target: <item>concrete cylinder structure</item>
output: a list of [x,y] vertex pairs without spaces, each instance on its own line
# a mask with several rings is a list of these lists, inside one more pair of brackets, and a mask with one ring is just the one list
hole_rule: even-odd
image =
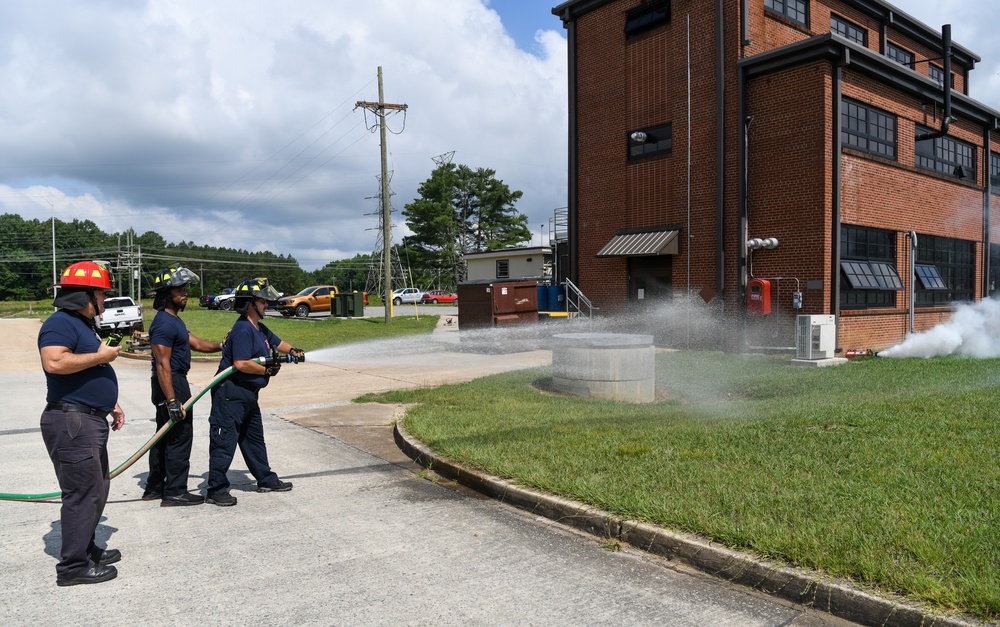
[[652,335],[602,333],[572,333],[553,335],[553,388],[561,392],[599,399],[641,403],[652,402],[655,398],[655,351]]

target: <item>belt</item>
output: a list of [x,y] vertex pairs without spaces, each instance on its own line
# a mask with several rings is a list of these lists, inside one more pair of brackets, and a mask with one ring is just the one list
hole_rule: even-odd
[[84,405],[69,403],[47,403],[44,411],[52,411],[73,412],[86,414],[96,416],[101,418],[105,418],[109,412],[104,411]]
[[234,385],[252,392],[256,394],[259,392],[260,387],[250,384],[234,379],[230,378],[229,381]]

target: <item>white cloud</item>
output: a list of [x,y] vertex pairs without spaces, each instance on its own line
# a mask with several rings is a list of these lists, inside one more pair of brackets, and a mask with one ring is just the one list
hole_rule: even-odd
[[455,162],[496,169],[498,177],[525,194],[518,207],[535,223],[547,222],[554,207],[565,205],[566,98],[565,39],[557,31],[542,31],[538,57],[517,49],[495,13],[477,0],[371,0],[361,4],[344,0],[299,0],[283,4],[263,0],[111,2],[41,2],[0,4],[0,100],[0,211],[48,220],[53,200],[59,219],[92,218],[103,230],[155,230],[167,239],[293,254],[308,269],[374,248],[377,204],[380,144],[372,115],[354,107],[356,101],[378,101],[376,67],[383,66],[386,102],[408,104],[408,112],[389,117],[393,204],[397,211],[416,196],[416,187],[431,174],[433,156],[455,150]]
[[995,0],[898,0],[894,4],[904,12],[939,33],[943,24],[952,24],[952,41],[982,58],[970,75],[970,96],[995,110],[1000,110],[1000,38],[996,37],[996,16],[997,6]]
[[[479,0],[295,0],[281,4],[267,0],[152,0],[126,3],[107,0],[37,0],[0,3],[0,211],[48,220],[54,198],[59,219],[90,218],[105,230],[155,230],[168,240],[291,253],[308,269],[374,249],[379,170],[378,134],[370,132],[372,116],[354,108],[355,101],[377,101],[376,67],[383,66],[386,102],[408,104],[408,112],[391,116],[388,125],[397,240],[406,232],[399,212],[434,168],[431,157],[455,150],[455,162],[496,169],[498,177],[525,194],[518,205],[534,230],[566,202],[566,40],[547,2],[522,3],[552,30],[538,30],[532,55],[516,47],[496,12]],[[972,97],[1000,110],[1000,39],[992,35],[993,0],[899,0],[899,8],[934,29],[951,22],[954,40],[984,59],[972,74]]]

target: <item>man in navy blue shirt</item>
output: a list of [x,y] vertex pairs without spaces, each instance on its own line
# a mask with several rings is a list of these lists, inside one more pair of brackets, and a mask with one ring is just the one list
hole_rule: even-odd
[[94,319],[103,312],[106,290],[111,289],[110,276],[105,268],[91,260],[70,265],[62,275],[53,304],[58,309],[43,323],[38,336],[38,345],[47,385],[46,406],[40,421],[41,432],[62,492],[60,517],[62,542],[56,582],[60,586],[99,583],[115,578],[118,572],[112,564],[121,559],[119,550],[102,548],[96,545],[96,530],[108,498],[110,483],[107,444],[109,432],[108,415],[112,416],[111,429],[120,430],[126,417],[118,402],[118,381],[111,364],[122,350],[103,343],[97,333]]
[[187,303],[187,284],[199,281],[199,277],[184,267],[163,269],[154,280],[154,299],[153,306],[157,313],[150,327],[149,335],[152,352],[151,400],[156,408],[156,425],[158,430],[171,420],[175,425],[149,450],[149,472],[142,500],[161,500],[161,507],[198,505],[204,502],[204,497],[188,492],[187,482],[193,438],[193,416],[182,407],[192,396],[187,376],[191,363],[191,349],[205,353],[219,352],[222,346],[218,343],[202,340],[190,333],[179,315]]
[[[279,479],[269,466],[258,395],[260,389],[267,386],[270,378],[278,373],[280,366],[271,356],[273,348],[282,353],[302,357],[305,353],[279,338],[261,322],[269,300],[276,300],[279,295],[264,279],[253,279],[240,284],[235,291],[235,309],[241,315],[223,342],[219,373],[232,366],[236,371],[212,390],[212,408],[210,418],[210,463],[206,502],[221,506],[235,506],[238,500],[230,494],[227,473],[238,445],[249,470],[257,481],[258,492],[286,492],[292,489],[292,484]],[[266,357],[264,365],[253,360]]]

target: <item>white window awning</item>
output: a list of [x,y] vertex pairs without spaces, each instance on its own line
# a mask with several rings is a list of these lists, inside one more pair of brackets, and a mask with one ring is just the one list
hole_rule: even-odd
[[679,250],[679,230],[658,230],[654,231],[633,232],[616,235],[597,253],[596,257],[631,256],[677,255]]

